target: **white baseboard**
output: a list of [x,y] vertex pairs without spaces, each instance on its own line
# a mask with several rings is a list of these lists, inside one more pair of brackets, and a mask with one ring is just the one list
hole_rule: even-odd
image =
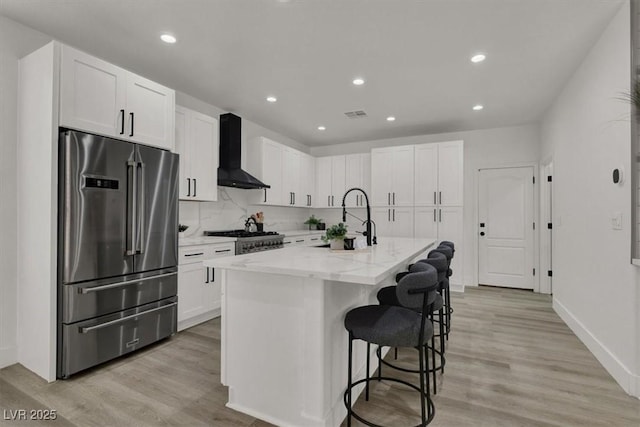
[[221,308],[217,308],[215,309],[178,322],[178,326],[177,328],[178,332],[220,316],[221,314]]
[[450,290],[454,292],[460,292],[464,293],[465,285],[463,284],[450,284]]
[[17,363],[16,354],[16,347],[5,347],[0,349],[0,369],[5,367]]
[[583,343],[615,380],[628,394],[640,398],[640,376],[634,374],[612,353],[607,349],[605,345],[586,328],[584,324],[571,313],[555,296],[553,299],[553,309]]

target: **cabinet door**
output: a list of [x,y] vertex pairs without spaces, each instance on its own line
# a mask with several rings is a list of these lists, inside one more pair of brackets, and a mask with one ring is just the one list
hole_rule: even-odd
[[[360,188],[362,187],[362,158],[360,154],[345,155],[345,191],[355,187]],[[348,207],[360,206],[360,204],[362,193],[353,191],[347,196],[346,203]]]
[[132,73],[128,73],[126,81],[126,107],[125,136],[133,141],[173,151],[174,147],[175,91]]
[[178,324],[193,317],[197,316],[207,311],[206,305],[207,301],[203,298],[204,285],[205,279],[205,268],[200,261],[192,264],[180,265],[178,268]]
[[332,163],[331,157],[321,157],[316,159],[316,203],[314,203],[314,207],[331,207],[331,185]]
[[191,185],[191,167],[189,161],[191,157],[188,151],[187,138],[187,117],[188,111],[180,107],[176,106],[175,131],[175,152],[180,155],[179,164],[180,171],[179,172],[179,199],[184,200],[192,200]]
[[432,207],[418,207],[414,209],[414,237],[419,238],[428,238],[436,240],[438,239],[438,208],[434,206]]
[[266,189],[265,202],[262,204],[273,205],[277,205],[288,204],[288,199],[283,200],[282,196],[283,190],[282,174],[283,166],[283,151],[281,145],[265,138],[262,138],[262,181],[272,188]]
[[454,242],[456,248],[455,255],[452,261],[451,268],[454,273],[450,280],[452,284],[463,284],[463,272],[462,268],[463,264],[463,207],[439,207],[438,230],[438,241],[446,240]]
[[[392,195],[391,200],[393,206],[413,206],[414,190],[414,146],[403,146],[401,147],[394,147],[392,166],[391,179],[393,183],[391,191]],[[382,168],[381,172],[386,170]]]
[[371,152],[371,206],[387,206],[391,205],[392,180],[389,174],[390,166],[393,160],[393,152],[391,148],[386,148],[382,149],[373,149]]
[[303,197],[301,206],[311,207],[316,203],[315,196],[315,182],[316,178],[315,165],[315,158],[305,153],[301,153],[300,168],[299,173],[301,185],[300,192]]
[[217,176],[219,145],[219,136],[218,123],[217,119],[194,111],[190,111],[188,129],[188,145],[192,148],[187,151],[190,158],[192,185],[192,200],[207,201],[217,201]]
[[393,232],[393,237],[414,237],[414,209],[411,207],[393,207],[392,210],[391,216]]
[[62,46],[60,93],[60,125],[89,132],[120,138],[125,138],[125,126],[124,119],[126,115],[125,107],[126,79],[127,72],[118,67],[67,46]]
[[307,203],[305,199],[300,193],[300,179],[299,175],[300,171],[300,152],[294,149],[287,147],[282,147],[282,160],[283,164],[282,177],[282,200],[285,205],[298,206],[302,206]]
[[368,194],[369,201],[371,205],[371,196],[372,198],[371,189],[371,156],[368,152],[360,155],[361,159],[361,188]]
[[438,181],[438,144],[424,144],[415,146],[414,165],[414,187],[414,200],[415,206],[435,206],[437,203]]
[[331,184],[332,206],[341,206],[343,196],[346,190],[345,185],[346,174],[345,155],[333,156],[331,158],[332,167],[331,178]]
[[438,179],[439,203],[443,206],[463,206],[463,141],[454,141],[438,144]]
[[372,218],[376,225],[376,234],[379,240],[380,236],[387,237],[394,237],[393,224],[391,218],[391,212],[392,208],[388,207],[377,207],[371,209]]

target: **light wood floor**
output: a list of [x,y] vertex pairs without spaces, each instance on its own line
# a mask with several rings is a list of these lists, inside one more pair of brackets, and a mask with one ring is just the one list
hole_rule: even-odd
[[[454,294],[454,324],[447,351],[447,364],[444,376],[438,376],[438,394],[435,398],[436,414],[432,426],[640,426],[640,401],[625,394],[622,390],[552,310],[549,297],[525,291],[488,288],[467,288],[465,294]],[[147,349],[76,376],[70,380],[48,384],[17,364],[0,370],[0,425],[87,426],[265,426],[269,424],[226,408],[227,389],[220,385],[219,368],[220,342],[219,337],[220,323],[217,319],[190,329]],[[383,382],[374,384],[370,401],[358,400],[355,409],[377,423],[392,426],[414,425],[418,423],[419,405],[416,394],[401,386]],[[3,421],[3,411],[37,408],[58,410],[58,420],[45,422]],[[416,350],[401,350],[399,359],[406,364],[417,364]],[[387,367],[384,375],[393,373]]]

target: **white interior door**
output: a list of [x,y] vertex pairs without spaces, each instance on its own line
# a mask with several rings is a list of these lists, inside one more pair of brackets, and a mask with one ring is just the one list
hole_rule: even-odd
[[533,209],[533,167],[516,167],[512,168],[484,169],[479,171],[479,284],[531,289],[535,288],[533,266],[534,262]]

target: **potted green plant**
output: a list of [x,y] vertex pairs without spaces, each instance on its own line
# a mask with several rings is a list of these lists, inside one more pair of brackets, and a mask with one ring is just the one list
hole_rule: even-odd
[[321,219],[316,218],[314,214],[312,214],[304,223],[304,224],[309,226],[309,230],[315,229],[319,229],[318,224],[322,223],[323,220]]
[[183,237],[184,236],[184,232],[188,229],[188,226],[186,225],[179,224],[178,230],[179,234],[179,237]]
[[322,236],[322,240],[330,243],[330,248],[335,250],[336,249],[344,249],[344,239],[347,233],[347,227],[344,223],[340,223],[337,225],[333,225],[326,230],[326,235]]

